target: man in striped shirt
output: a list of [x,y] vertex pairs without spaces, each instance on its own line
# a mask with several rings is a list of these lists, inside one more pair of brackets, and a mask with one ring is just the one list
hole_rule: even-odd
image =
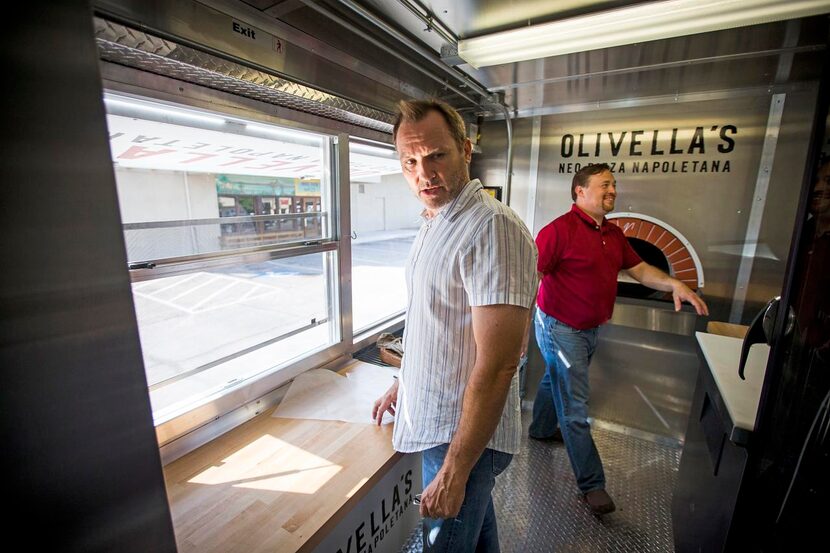
[[402,101],[393,136],[407,183],[424,206],[422,226],[410,252],[406,270],[408,299],[403,361],[398,381],[374,405],[373,416],[379,424],[385,410],[396,415],[392,445],[400,452],[423,452],[423,489],[419,508],[424,520],[424,550],[431,552],[500,551],[491,492],[497,475],[505,469],[519,448],[521,429],[517,366],[537,287],[535,241],[515,212],[486,193],[478,180],[470,180],[468,167],[472,149],[461,117],[450,106],[438,101]]

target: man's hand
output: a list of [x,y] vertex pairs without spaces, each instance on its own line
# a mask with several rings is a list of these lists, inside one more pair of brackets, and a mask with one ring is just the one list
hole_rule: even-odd
[[439,470],[432,482],[422,491],[420,503],[420,515],[424,517],[437,518],[455,518],[460,511],[465,495],[466,478],[461,479],[449,471]]
[[685,301],[691,304],[695,309],[698,315],[709,315],[708,308],[705,302],[687,286],[678,280],[674,281],[672,289],[672,294],[676,311],[680,311],[682,301]]
[[374,403],[372,413],[372,418],[379,427],[381,425],[384,412],[388,412],[394,416],[398,392],[398,380],[396,379],[391,387],[378,399]]
[[709,315],[708,308],[704,301],[698,296],[687,286],[679,280],[652,266],[645,262],[641,262],[633,267],[625,270],[630,276],[642,284],[656,290],[672,292],[676,312],[680,311],[682,300],[690,303],[695,309],[698,315]]
[[433,518],[454,518],[458,513],[464,500],[466,485],[470,474],[496,429],[503,411],[512,380],[516,373],[519,359],[518,355],[529,318],[527,308],[505,304],[472,307],[473,333],[476,345],[474,366],[463,395],[463,403],[459,425],[448,448],[441,468],[433,480],[421,494],[421,515]]

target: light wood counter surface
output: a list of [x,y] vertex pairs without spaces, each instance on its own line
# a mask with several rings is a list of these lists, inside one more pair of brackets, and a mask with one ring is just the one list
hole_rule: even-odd
[[749,327],[745,325],[736,324],[717,321],[709,321],[706,329],[707,333],[743,339],[748,331]]
[[311,551],[322,539],[401,456],[391,446],[392,425],[382,426],[331,421],[273,418],[270,410],[164,467],[164,473],[179,553],[239,552],[250,553],[265,551],[272,553]]

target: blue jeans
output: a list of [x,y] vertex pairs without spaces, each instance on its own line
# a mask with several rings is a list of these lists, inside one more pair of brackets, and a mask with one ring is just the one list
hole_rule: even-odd
[[[512,459],[512,455],[486,448],[473,468],[466,485],[465,496],[459,513],[455,519],[423,518],[423,553],[461,553],[465,552],[496,553],[500,551],[495,513],[491,493],[495,483],[495,477],[506,469]],[[443,444],[422,452],[423,464],[423,485],[425,489],[433,480],[443,464],[449,445]]]
[[535,329],[537,342],[546,364],[546,372],[539,385],[533,408],[533,419],[528,432],[533,437],[550,437],[559,424],[569,458],[579,489],[584,493],[605,488],[605,478],[602,463],[591,435],[588,420],[589,379],[588,368],[596,346],[598,328],[579,330],[569,326],[537,309],[535,317]]

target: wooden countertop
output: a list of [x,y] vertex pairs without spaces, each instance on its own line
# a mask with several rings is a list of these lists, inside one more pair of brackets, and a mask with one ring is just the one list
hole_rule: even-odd
[[729,336],[743,339],[748,331],[749,326],[745,325],[736,324],[717,321],[708,321],[706,329],[707,333],[716,334],[724,336]]
[[179,553],[238,552],[242,553],[311,551],[325,535],[394,464],[401,457],[391,447],[392,425],[382,426],[331,421],[273,418],[269,410],[165,467],[164,472]]
[[753,431],[770,349],[767,344],[756,344],[751,347],[744,373],[747,379],[742,381],[738,375],[738,368],[743,339],[733,337],[697,332],[696,337],[734,426],[742,430]]

